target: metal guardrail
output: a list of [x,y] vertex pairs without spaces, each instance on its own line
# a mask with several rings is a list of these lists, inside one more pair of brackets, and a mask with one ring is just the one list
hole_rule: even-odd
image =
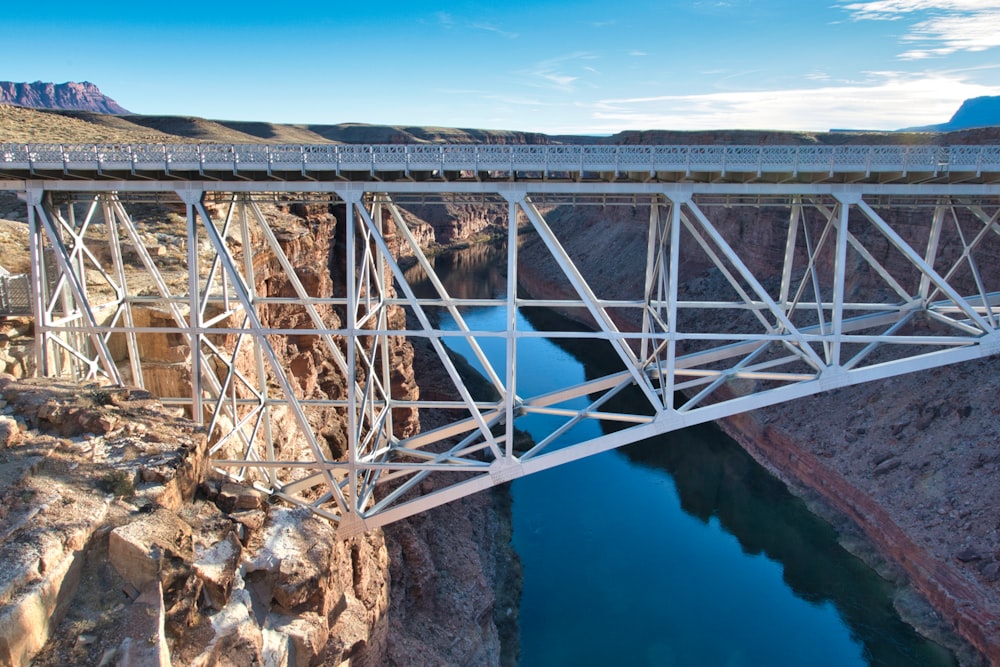
[[973,146],[893,145],[789,146],[710,145],[493,145],[457,144],[347,145],[333,144],[305,145],[129,144],[62,145],[50,144],[0,144],[0,170],[30,173],[55,171],[156,173],[187,172],[277,173],[366,172],[373,174],[389,172],[517,172],[526,174],[627,172],[784,173],[950,173],[1000,173],[1000,145]]
[[30,277],[26,274],[0,275],[0,316],[23,316],[32,314],[30,283]]

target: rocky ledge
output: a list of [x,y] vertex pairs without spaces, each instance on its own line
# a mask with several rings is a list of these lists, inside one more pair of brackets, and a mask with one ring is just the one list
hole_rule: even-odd
[[2,475],[0,570],[0,663],[8,665],[107,664],[132,665],[296,665],[319,664],[380,664],[385,653],[388,603],[387,550],[380,532],[345,541],[336,539],[332,525],[301,510],[269,506],[262,494],[247,487],[205,479],[207,464],[205,437],[190,421],[171,416],[145,391],[34,380],[16,381],[7,375],[0,379],[5,414],[0,417],[0,471]]

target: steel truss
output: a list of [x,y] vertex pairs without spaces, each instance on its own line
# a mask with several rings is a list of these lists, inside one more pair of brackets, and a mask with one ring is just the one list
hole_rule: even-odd
[[[319,183],[26,181],[23,188],[30,224],[38,366],[42,373],[160,388],[167,340],[174,341],[173,371],[187,381],[188,393],[162,396],[205,425],[217,469],[338,522],[344,535],[373,528],[504,482],[669,431],[848,385],[992,355],[999,350],[1000,284],[984,266],[1000,257],[1000,185],[519,183]],[[475,302],[450,294],[412,234],[400,203],[432,196],[466,198],[507,210],[507,283],[504,295]],[[644,223],[626,222],[647,240],[645,257],[607,257],[607,265],[642,263],[642,288],[631,293],[612,292],[572,247],[573,226],[552,221],[561,204],[581,201],[599,205],[597,216],[635,206]],[[342,245],[333,255],[333,294],[311,293],[284,250],[271,221],[271,202],[314,200],[341,205]],[[531,396],[521,390],[519,351],[542,336],[599,340],[618,361],[619,371]],[[392,367],[406,337],[454,386],[449,398],[420,398],[400,391]],[[535,236],[558,269],[564,298],[530,299],[518,287],[518,241]],[[593,331],[532,332],[518,329],[518,310],[543,307],[561,309],[591,322]],[[289,367],[287,351],[306,339],[324,363],[317,373],[336,379],[343,392],[316,393]],[[145,200],[174,204],[178,234],[164,237],[185,254],[182,262],[167,261],[154,241]],[[737,210],[753,214],[748,224],[768,229],[774,261],[762,268],[761,247],[739,241],[722,221]],[[494,393],[484,398],[447,350],[460,339]],[[475,330],[466,320],[466,306],[505,308],[504,330]],[[543,413],[560,424],[531,444],[519,444],[515,430],[522,419]],[[416,293],[389,242],[398,242],[428,276],[432,294]],[[396,417],[416,410],[439,413],[442,425],[420,433],[407,432]],[[261,290],[260,269],[267,260],[286,286],[280,295]],[[600,437],[575,440],[575,426],[594,419],[607,427]],[[484,352],[487,341],[503,341],[502,363]],[[626,410],[617,399],[627,389],[643,399]],[[43,280],[54,261],[59,279]],[[444,314],[455,326],[439,326]]]

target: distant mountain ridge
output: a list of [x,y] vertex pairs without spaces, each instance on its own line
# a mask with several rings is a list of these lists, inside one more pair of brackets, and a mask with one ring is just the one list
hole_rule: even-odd
[[95,84],[88,82],[69,82],[58,84],[38,81],[31,83],[22,83],[6,81],[0,81],[0,104],[9,104],[29,108],[89,111],[103,114],[122,115],[131,113],[111,98],[103,94]]
[[748,145],[931,144],[1000,144],[1000,96],[968,99],[948,123],[894,131],[840,130],[825,132],[726,129],[687,131],[661,129],[627,130],[611,135],[551,135],[535,132],[427,126],[379,125],[360,123],[318,124],[290,124],[255,121],[213,120],[191,116],[140,115],[127,111],[89,82],[57,84],[37,82],[31,84],[0,81],[0,142],[24,143],[101,142],[146,143],[196,142],[238,144],[319,144],[332,143],[405,144],[440,143],[463,144],[620,144],[637,145],[744,144]]
[[934,132],[946,132],[985,127],[1000,126],[1000,96],[983,96],[965,100],[961,106],[947,123],[907,128],[899,131]]

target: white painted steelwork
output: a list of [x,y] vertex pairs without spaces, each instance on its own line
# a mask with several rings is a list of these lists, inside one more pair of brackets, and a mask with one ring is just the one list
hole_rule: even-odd
[[855,180],[882,179],[973,178],[1000,173],[1000,146],[868,145],[498,145],[448,144],[353,145],[331,144],[303,145],[134,144],[68,145],[49,144],[0,144],[0,174],[16,178],[39,177],[190,178],[194,175],[226,179],[327,179],[402,178],[418,180],[457,180],[470,177],[533,179],[618,179],[714,181],[720,179],[798,180],[809,182],[845,177]]
[[[658,147],[447,146],[225,147],[151,147],[58,147],[59,167],[37,179],[51,155],[40,150],[30,164],[8,159],[1,188],[18,191],[28,204],[39,368],[45,374],[133,383],[155,390],[167,372],[187,378],[190,393],[163,399],[186,408],[211,433],[213,462],[220,470],[338,522],[345,535],[372,528],[512,479],[682,427],[845,386],[997,354],[1000,349],[1000,287],[994,266],[1000,256],[1000,191],[997,147],[937,149],[922,165],[953,176],[955,163],[965,159],[962,179],[895,178],[848,181],[723,182],[738,168],[789,174],[823,162],[828,173],[899,171],[899,159],[915,147],[846,147],[842,152],[794,147]],[[463,299],[448,291],[409,229],[406,205],[481,205],[507,220],[507,292],[493,299]],[[619,371],[530,396],[521,389],[519,351],[541,337],[593,340],[605,344]],[[274,204],[319,203],[336,207],[343,232],[331,260],[333,293],[320,293],[303,277],[325,267],[293,267],[275,230]],[[271,165],[289,155],[298,179],[321,164],[385,166],[470,171],[514,169],[517,180],[232,180],[237,165]],[[577,204],[609,225],[629,224],[645,240],[643,256],[608,257],[603,269],[639,276],[631,290],[624,278],[613,294],[569,243],[576,229],[564,211]],[[518,288],[518,246],[528,236],[545,248],[568,297],[531,299]],[[404,396],[395,368],[404,336],[454,389],[448,396]],[[545,180],[546,168],[617,170],[625,156],[645,155],[660,179],[667,164],[678,173],[672,182]],[[593,331],[528,332],[517,328],[517,311],[542,307],[563,309],[591,322]],[[520,443],[514,435],[519,419],[537,414],[555,417],[559,425],[533,443]],[[504,330],[473,330],[462,313],[473,305],[506,309]],[[463,339],[491,391],[478,389],[446,349]],[[417,294],[396,258],[398,245],[430,277],[431,293]],[[749,215],[742,225],[759,227],[768,245],[753,247],[733,236],[732,215]],[[412,409],[435,414],[439,425],[422,433],[408,433],[404,422]],[[176,165],[199,174],[223,171],[214,150],[230,157],[226,182],[180,176]],[[577,441],[574,426],[594,419],[607,428],[601,437]],[[491,340],[501,341],[505,363],[494,365],[483,350]],[[623,407],[615,399],[626,389],[638,390],[640,407]],[[162,161],[144,180],[131,178],[152,155]],[[692,166],[715,175],[692,182],[683,177]],[[330,384],[322,391],[303,381],[303,370]],[[107,173],[128,154],[127,177]],[[452,331],[437,326],[444,311],[457,323]],[[55,261],[59,280],[40,279]],[[538,178],[519,173],[530,158]],[[164,257],[164,243],[186,258]],[[404,325],[400,306],[412,312]]]

